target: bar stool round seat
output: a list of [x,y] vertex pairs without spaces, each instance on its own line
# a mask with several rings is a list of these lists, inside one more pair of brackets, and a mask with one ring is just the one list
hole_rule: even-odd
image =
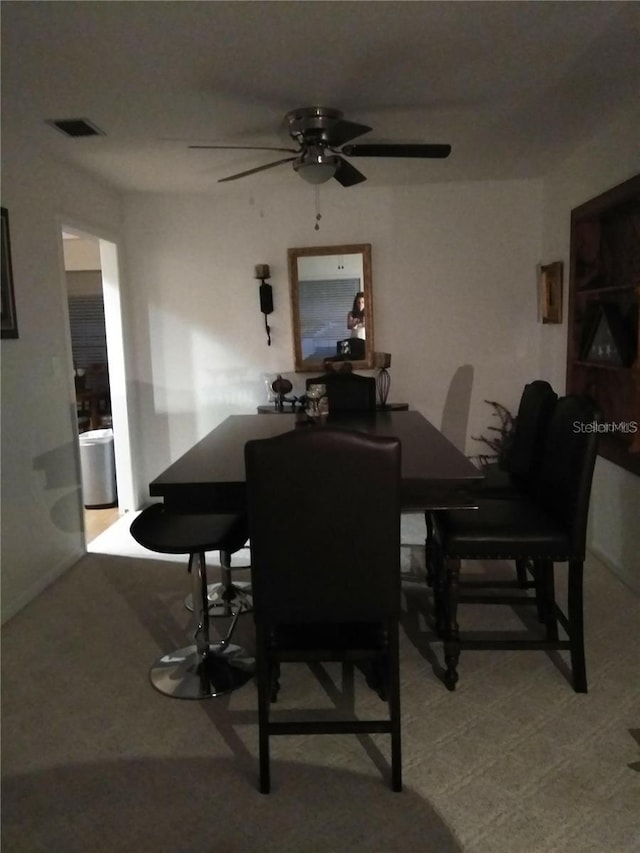
[[130,529],[131,535],[140,545],[154,552],[170,554],[185,554],[189,556],[188,569],[192,577],[192,600],[197,603],[194,613],[194,644],[166,653],[151,667],[150,676],[152,685],[163,694],[182,699],[202,699],[226,694],[247,683],[254,676],[254,660],[245,649],[230,642],[240,614],[246,611],[240,602],[227,601],[226,613],[232,620],[224,640],[212,644],[209,635],[209,610],[205,555],[209,551],[217,550],[228,555],[243,547],[248,538],[246,517],[242,515],[182,514],[169,511],[161,504],[155,504],[144,510],[133,522]]

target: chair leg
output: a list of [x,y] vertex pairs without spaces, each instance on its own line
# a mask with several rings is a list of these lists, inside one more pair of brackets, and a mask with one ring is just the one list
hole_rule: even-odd
[[458,680],[457,668],[460,654],[460,647],[459,628],[457,620],[457,611],[459,594],[460,559],[444,559],[444,598],[446,618],[446,623],[444,635],[444,654],[446,669],[444,676],[444,681],[447,688],[453,691]]
[[229,646],[231,640],[235,630],[239,617],[242,612],[242,608],[239,606],[237,610],[233,616],[232,621],[227,633],[223,639],[220,643],[220,647],[223,649]]
[[[253,603],[251,586],[250,582],[232,581],[231,570],[231,553],[220,549],[221,581],[213,583],[208,585],[209,616],[218,617],[226,617],[233,614],[232,604],[239,605],[242,613],[247,613],[253,611]],[[185,597],[184,603],[187,610],[193,610],[193,598],[190,594]]]
[[[194,639],[199,653],[204,657],[209,654],[210,639],[209,628],[209,622],[207,612],[207,581],[205,555],[202,551],[196,555],[198,560],[198,572],[191,571],[193,593],[195,630]],[[190,564],[193,570],[193,563],[191,559],[194,555],[190,555]]]
[[570,560],[568,568],[568,613],[570,644],[570,654],[573,678],[573,686],[575,691],[581,693],[588,693],[584,644],[583,623],[583,560]]
[[270,701],[273,703],[277,702],[277,699],[280,687],[279,677],[280,679],[280,666],[279,662],[271,662],[269,669],[269,681]]
[[436,633],[440,637],[445,638],[447,624],[446,615],[445,590],[445,571],[444,560],[440,546],[435,543],[431,550],[431,558],[430,563],[432,575],[432,580],[435,622]]
[[519,559],[515,561],[517,582],[519,587],[526,588],[528,583],[527,576],[527,561],[525,560]]
[[[221,576],[221,589],[218,595],[222,602],[228,605],[235,603],[239,604],[241,612],[246,613],[252,611],[253,607],[251,584],[247,582],[234,583],[232,579],[231,570],[231,566],[232,556],[230,552],[220,550]],[[210,615],[216,615],[211,613],[212,605],[210,605]]]
[[400,685],[399,664],[399,649],[398,626],[397,624],[390,630],[387,667],[389,675],[388,705],[391,724],[391,787],[394,792],[402,792],[402,768],[401,735]]
[[270,793],[270,765],[269,742],[269,706],[271,697],[270,672],[270,664],[266,647],[264,631],[261,627],[257,626],[256,652],[258,698],[258,723],[259,745],[259,788],[261,793],[266,794]]
[[387,650],[368,663],[364,668],[365,679],[368,687],[376,693],[382,701],[389,702],[390,676],[388,664]]
[[432,552],[434,543],[433,534],[433,519],[430,512],[425,512],[426,537],[425,540],[425,557],[426,579],[427,585],[432,588],[433,584],[433,573],[432,560],[433,554]]
[[226,694],[247,683],[253,676],[253,661],[244,649],[229,644],[230,632],[226,641],[214,645],[210,641],[205,553],[190,553],[189,564],[192,586],[192,597],[196,607],[193,615],[194,635],[194,644],[163,655],[151,668],[150,677],[153,686],[163,694],[183,699],[206,699]]
[[538,622],[546,624],[547,615],[546,608],[544,578],[545,573],[544,566],[540,567],[543,561],[537,560],[533,560],[531,564],[531,572],[534,584],[535,598]]
[[540,576],[540,586],[543,603],[543,619],[546,629],[546,639],[551,642],[558,641],[558,622],[556,612],[555,587],[554,565],[552,560],[540,560],[536,568]]

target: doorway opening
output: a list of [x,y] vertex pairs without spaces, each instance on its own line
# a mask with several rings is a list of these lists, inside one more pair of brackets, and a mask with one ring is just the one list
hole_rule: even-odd
[[76,394],[76,427],[83,484],[84,526],[86,542],[90,542],[115,522],[123,513],[135,509],[126,392],[117,249],[116,244],[71,226],[63,225],[61,230],[71,346],[73,361],[73,378]]

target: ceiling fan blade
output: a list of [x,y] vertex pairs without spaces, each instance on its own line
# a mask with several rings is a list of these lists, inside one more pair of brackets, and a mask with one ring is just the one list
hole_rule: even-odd
[[297,157],[289,157],[277,161],[235,174],[231,176],[218,180],[218,182],[225,182],[234,180],[253,174],[272,168],[286,162],[290,162],[297,159]]
[[364,156],[377,157],[416,158],[447,158],[451,151],[451,146],[446,144],[426,144],[380,143],[345,145],[340,152],[347,156],[352,157]]
[[366,180],[365,176],[349,163],[339,156],[339,162],[338,167],[334,175],[334,177],[342,186],[347,187],[357,184]]
[[330,146],[340,146],[347,142],[372,130],[371,127],[339,119],[338,120],[329,122],[326,131],[326,137]]
[[228,150],[254,150],[277,151],[297,153],[297,149],[276,147],[254,146],[217,145],[201,144],[191,144],[187,147],[193,149],[205,149]]

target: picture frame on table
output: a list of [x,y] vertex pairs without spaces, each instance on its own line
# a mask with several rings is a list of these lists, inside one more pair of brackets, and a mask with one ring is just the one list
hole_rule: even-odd
[[563,262],[554,262],[540,267],[540,295],[541,319],[543,324],[562,324],[562,304]]
[[8,212],[6,208],[0,208],[1,220],[1,338],[18,338],[18,331],[15,302],[11,255]]

